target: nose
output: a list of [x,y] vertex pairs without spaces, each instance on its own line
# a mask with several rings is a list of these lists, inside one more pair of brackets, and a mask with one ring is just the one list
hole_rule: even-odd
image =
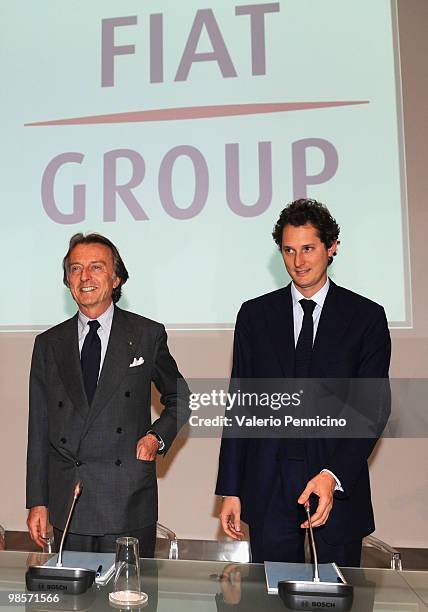
[[303,266],[305,260],[304,255],[305,254],[300,252],[296,252],[295,257],[295,261],[294,263],[296,268],[299,268]]
[[83,266],[81,270],[81,282],[85,282],[90,279],[90,271],[89,267]]

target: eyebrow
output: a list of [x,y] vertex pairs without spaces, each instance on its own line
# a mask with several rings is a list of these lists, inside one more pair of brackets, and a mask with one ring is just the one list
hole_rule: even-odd
[[[89,262],[89,265],[94,264],[98,264],[100,263],[106,265],[106,262],[103,260],[94,260]],[[70,263],[69,261],[69,266],[76,265],[83,265],[81,262],[77,261],[71,261]]]
[[[315,243],[306,243],[308,244],[301,245],[301,248],[309,247],[311,246],[315,246]],[[283,243],[282,248],[289,248],[293,249],[296,248],[291,245],[284,244]]]

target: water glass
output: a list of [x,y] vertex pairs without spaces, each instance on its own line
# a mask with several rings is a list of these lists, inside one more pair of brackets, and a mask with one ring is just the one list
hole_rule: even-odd
[[139,553],[139,543],[137,538],[127,537],[121,537],[116,540],[116,547],[115,570],[113,591],[109,595],[109,601],[114,605],[123,609],[128,609],[134,607],[140,607],[146,603],[148,599],[147,593],[141,592]]
[[43,552],[46,553],[54,553],[55,551],[55,545],[53,529],[52,525],[49,524],[47,528],[46,533],[44,540]]
[[0,527],[0,550],[5,550],[6,548],[5,535],[5,531],[1,524]]

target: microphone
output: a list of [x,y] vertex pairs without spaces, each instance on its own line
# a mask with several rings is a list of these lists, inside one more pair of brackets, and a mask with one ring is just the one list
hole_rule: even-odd
[[80,495],[82,490],[81,482],[79,481],[75,484],[73,499],[64,530],[62,536],[59,550],[58,555],[58,559],[56,565],[58,568],[63,566],[62,562],[63,548],[66,536],[68,532],[69,527],[76,503],[76,502]]
[[76,503],[82,491],[82,486],[79,480],[74,487],[73,498],[61,540],[56,566],[48,566],[44,565],[40,566],[33,565],[29,567],[25,575],[26,581],[26,586],[29,591],[45,591],[76,595],[82,594],[93,584],[96,572],[93,570],[85,568],[64,567],[62,561],[64,544]]
[[310,511],[310,505],[308,500],[305,504],[305,508],[308,520],[310,536],[312,552],[313,556],[314,564],[314,573],[313,582],[320,583],[318,563],[317,551],[314,538],[312,525]]
[[287,580],[278,582],[278,593],[283,601],[289,608],[297,610],[317,610],[321,607],[333,607],[337,610],[344,612],[350,610],[353,599],[353,588],[351,584],[347,583],[342,573],[335,563],[331,563],[337,575],[337,582],[324,582],[320,580],[317,550],[314,536],[311,518],[309,500],[305,504],[305,508],[308,520],[311,546],[314,565],[313,577],[312,581],[306,580]]

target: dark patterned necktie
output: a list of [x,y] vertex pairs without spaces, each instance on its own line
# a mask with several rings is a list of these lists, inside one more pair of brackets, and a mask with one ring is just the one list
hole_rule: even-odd
[[101,357],[101,341],[97,332],[97,331],[100,326],[99,320],[88,321],[89,329],[84,341],[81,352],[81,365],[85,390],[89,405],[91,405],[96,389],[98,380]]
[[298,339],[295,351],[295,378],[308,378],[310,373],[310,369],[312,353],[314,327],[313,326],[313,314],[316,304],[314,301],[306,299],[301,299],[299,303],[304,312],[302,327]]

